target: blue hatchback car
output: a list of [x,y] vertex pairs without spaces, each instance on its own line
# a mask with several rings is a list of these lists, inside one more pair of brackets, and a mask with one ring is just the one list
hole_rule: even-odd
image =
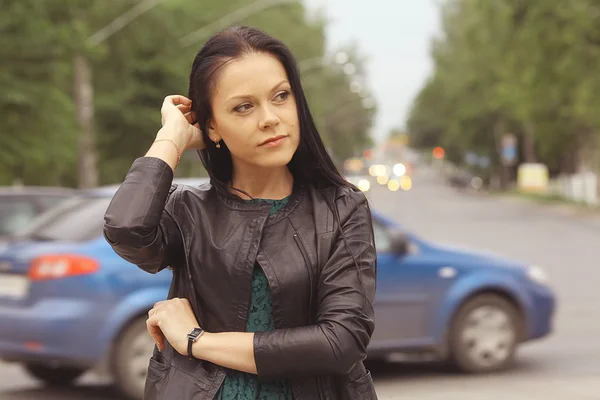
[[[48,384],[67,385],[91,368],[111,374],[120,390],[129,397],[138,399],[142,396],[147,366],[154,344],[145,328],[146,313],[154,304],[167,296],[172,272],[165,270],[155,275],[148,274],[121,259],[106,242],[102,234],[103,215],[117,187],[107,187],[84,192],[41,216],[22,237],[0,246],[0,359],[21,363],[30,374]],[[501,369],[509,365],[520,343],[548,335],[551,330],[556,300],[540,268],[494,257],[440,246],[407,233],[396,223],[374,211],[374,227],[378,252],[378,274],[376,304],[376,327],[369,350],[370,359],[423,359],[450,360],[463,371],[483,372]],[[180,183],[199,185],[199,180],[180,180]]]

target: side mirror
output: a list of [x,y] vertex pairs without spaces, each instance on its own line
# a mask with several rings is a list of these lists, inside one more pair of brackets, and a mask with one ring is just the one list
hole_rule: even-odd
[[409,249],[409,243],[407,235],[403,232],[399,230],[395,229],[391,229],[388,231],[388,235],[390,246],[390,251],[395,254],[399,255],[403,255],[408,253]]

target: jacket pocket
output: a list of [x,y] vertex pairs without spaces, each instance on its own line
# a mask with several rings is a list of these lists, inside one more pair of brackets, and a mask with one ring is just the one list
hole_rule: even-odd
[[370,371],[367,370],[365,375],[355,380],[346,383],[342,391],[340,398],[342,400],[377,400],[377,395],[375,391],[374,381],[373,380]]
[[144,400],[163,399],[168,383],[168,375],[171,368],[170,364],[166,363],[162,357],[156,355],[151,357],[148,368],[144,391]]
[[150,359],[143,400],[204,400],[207,390],[203,383],[188,373],[171,364],[163,358],[155,355]]

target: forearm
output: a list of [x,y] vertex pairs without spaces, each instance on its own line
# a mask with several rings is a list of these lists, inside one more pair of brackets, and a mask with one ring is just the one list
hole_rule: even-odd
[[171,187],[174,175],[173,171],[177,165],[178,155],[177,147],[181,145],[173,138],[177,136],[164,127],[157,133],[157,140],[168,139],[168,140],[154,142],[144,157],[135,160],[124,181],[116,192],[105,214],[105,232],[108,239],[114,242],[121,241],[120,235],[126,235],[137,229],[136,240],[140,234],[149,236],[144,239],[149,243],[155,238],[150,234],[158,227]]
[[176,169],[180,158],[185,148],[185,144],[181,140],[180,136],[167,127],[163,127],[158,131],[156,139],[152,144],[145,156],[159,158],[169,165],[173,171]]
[[[193,356],[230,369],[255,374],[259,374],[255,357],[255,351],[261,357],[264,368],[260,375],[274,377],[279,376],[306,375],[322,373],[342,373],[363,357],[355,352],[356,346],[332,345],[321,328],[316,326],[276,330],[271,332],[261,332],[258,337],[252,332],[244,332],[204,333],[192,347]],[[346,338],[343,342],[350,343],[355,340]]]
[[254,356],[258,375],[269,378],[276,378],[290,376],[305,376],[345,374],[357,362],[364,359],[366,351],[365,344],[369,340],[363,329],[353,324],[346,325],[354,331],[351,331],[339,324],[326,322],[316,325],[290,328],[264,332],[256,332],[254,339]]
[[239,371],[255,374],[257,373],[256,365],[254,357],[254,332],[233,332],[213,333],[205,332],[193,346],[191,351],[196,358],[202,359],[223,367]]
[[167,248],[176,246],[178,236],[170,216],[164,212],[168,200],[174,189],[172,185],[173,174],[171,168],[164,162],[155,158],[140,157],[134,162],[124,181],[115,194],[105,214],[103,231],[107,241],[122,258],[139,266],[143,269],[150,272],[156,272],[164,266]]

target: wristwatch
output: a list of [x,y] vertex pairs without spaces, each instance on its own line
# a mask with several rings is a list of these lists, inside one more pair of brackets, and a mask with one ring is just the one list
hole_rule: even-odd
[[199,338],[204,332],[205,331],[201,328],[196,327],[191,330],[187,335],[188,341],[188,357],[191,361],[194,358],[192,352],[192,346]]

